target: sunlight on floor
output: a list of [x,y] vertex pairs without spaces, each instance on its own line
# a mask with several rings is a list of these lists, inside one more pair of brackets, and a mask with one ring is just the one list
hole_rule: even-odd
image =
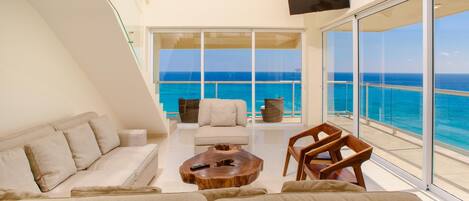
[[[285,178],[281,176],[286,151],[286,147],[289,137],[305,128],[298,125],[273,125],[265,126],[259,125],[252,130],[250,152],[264,160],[264,169],[258,179],[249,185],[256,187],[261,187],[265,188],[271,193],[275,193],[280,192],[283,182],[294,180],[297,164],[294,160],[290,160],[288,174]],[[185,125],[179,124],[175,132],[166,138],[151,138],[148,142],[160,144],[159,155],[159,167],[163,169],[157,180],[153,181],[152,185],[162,188],[163,192],[178,192],[197,191],[197,185],[183,183],[179,175],[179,166],[186,160],[194,155],[194,148],[193,135],[198,126],[189,124]],[[419,190],[414,186],[386,170],[379,165],[372,161],[364,163],[363,170],[368,191],[405,191],[415,193],[423,200],[440,200],[428,192]]]

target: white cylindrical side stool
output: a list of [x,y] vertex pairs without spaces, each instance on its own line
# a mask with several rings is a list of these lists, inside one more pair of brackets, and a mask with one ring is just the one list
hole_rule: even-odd
[[123,147],[138,146],[143,146],[147,144],[147,130],[145,129],[125,129],[127,130],[123,130],[119,131],[119,136],[121,145],[119,145]]

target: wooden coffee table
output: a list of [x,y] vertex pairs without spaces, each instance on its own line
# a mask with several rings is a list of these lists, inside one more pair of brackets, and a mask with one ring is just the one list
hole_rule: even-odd
[[[187,160],[181,165],[179,170],[182,180],[186,183],[198,184],[199,189],[221,188],[232,187],[238,187],[252,183],[258,176],[263,167],[263,160],[252,154],[242,149],[237,145],[216,145],[210,148],[205,152],[197,155]],[[193,171],[190,169],[192,165],[198,163],[205,163],[210,164],[209,168],[202,169]],[[225,159],[231,159],[232,163]]]

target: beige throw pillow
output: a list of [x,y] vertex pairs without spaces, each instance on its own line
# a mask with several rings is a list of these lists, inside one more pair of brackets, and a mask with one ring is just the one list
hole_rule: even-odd
[[96,160],[102,155],[100,151],[94,134],[88,123],[84,123],[73,128],[68,129],[63,132],[68,142],[70,149],[72,153],[73,159],[78,170],[82,170],[87,168]]
[[211,108],[211,123],[210,125],[214,127],[218,126],[222,126],[229,127],[236,126],[236,108],[235,104],[231,101],[227,101],[219,100],[221,101],[216,101],[212,103]]
[[117,130],[106,116],[100,116],[100,117],[90,120],[90,125],[93,130],[98,144],[102,154],[104,154],[117,147],[120,145],[120,141],[119,136],[117,132]]
[[28,160],[24,151],[21,147],[12,149],[0,152],[0,188],[8,189],[12,189],[25,191],[37,193],[41,192],[38,187],[34,179]]
[[25,152],[30,162],[34,177],[41,190],[45,192],[52,190],[52,189],[77,171],[70,149],[62,132],[58,132],[34,141],[25,145]]
[[208,125],[212,124],[211,123],[211,104],[216,101],[219,101],[219,99],[201,99],[199,103],[199,104],[198,123],[200,127]]

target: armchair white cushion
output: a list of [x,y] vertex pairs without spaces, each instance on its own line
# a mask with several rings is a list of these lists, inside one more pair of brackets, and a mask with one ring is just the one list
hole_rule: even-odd
[[[227,144],[236,144],[246,148],[244,145],[249,145],[250,131],[246,126],[247,122],[247,110],[246,103],[242,100],[233,100],[211,99],[201,99],[199,107],[199,127],[196,132],[194,141],[195,145],[195,153],[199,153],[203,151],[208,147],[213,145],[222,143]],[[226,109],[226,111],[220,112],[211,110],[222,108]],[[228,108],[234,106],[236,109],[234,118],[232,115],[234,111]],[[226,122],[228,118],[230,122]],[[225,127],[220,127],[221,124]]]

